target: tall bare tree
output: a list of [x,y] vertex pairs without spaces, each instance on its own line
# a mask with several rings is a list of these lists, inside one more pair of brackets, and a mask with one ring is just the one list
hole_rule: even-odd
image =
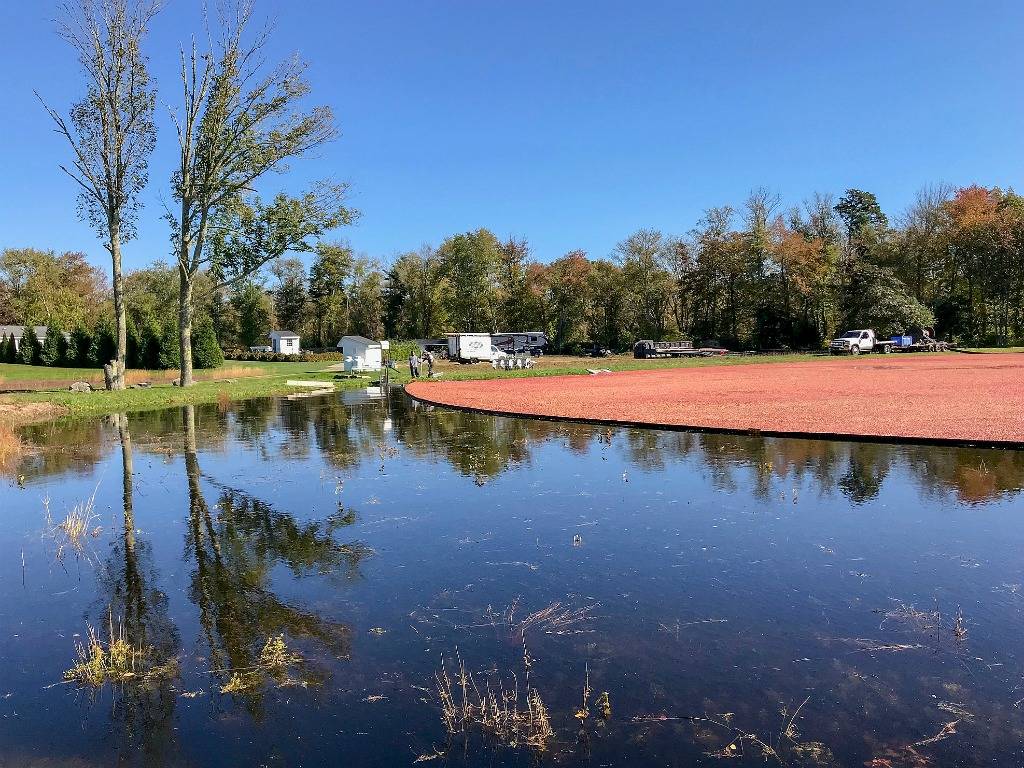
[[[219,14],[219,38],[212,51],[200,55],[193,40],[191,51],[181,53],[182,108],[173,115],[180,147],[179,163],[172,179],[173,193],[181,211],[170,215],[179,276],[180,386],[192,385],[191,332],[193,316],[193,284],[205,266],[224,284],[242,279],[282,252],[306,247],[298,244],[321,229],[350,221],[351,214],[339,204],[345,187],[329,184],[299,199],[278,198],[270,205],[243,202],[252,196],[254,182],[269,172],[284,170],[286,161],[306,154],[336,136],[333,113],[324,105],[303,112],[301,102],[309,92],[304,63],[294,57],[266,73],[260,64],[268,36],[259,34],[251,44],[242,40],[253,10],[251,2],[240,0]],[[267,227],[250,227],[244,240],[268,242],[272,248],[234,248],[212,247],[226,239],[215,236],[222,222],[254,224],[259,213]],[[292,217],[283,226],[278,214]],[[291,237],[293,242],[282,249],[281,243]]]
[[97,231],[111,256],[117,344],[116,358],[105,366],[108,389],[123,389],[127,339],[121,243],[135,237],[139,195],[148,181],[148,161],[155,144],[154,106],[155,94],[141,48],[150,22],[160,6],[157,0],[81,0],[61,6],[60,36],[76,51],[86,82],[86,95],[72,107],[67,119],[39,98],[56,125],[57,132],[66,138],[73,152],[72,163],[59,166],[79,185],[79,215]]

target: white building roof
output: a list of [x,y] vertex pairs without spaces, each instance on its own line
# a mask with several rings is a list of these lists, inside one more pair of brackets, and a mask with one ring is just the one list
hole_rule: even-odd
[[352,343],[369,347],[377,347],[386,348],[386,343],[377,341],[358,335],[346,335],[338,342],[337,346],[341,347],[346,340]]
[[[0,325],[0,338],[11,336],[20,340],[24,333],[26,326],[18,325]],[[34,330],[38,338],[45,337],[47,333],[47,326],[34,326]]]

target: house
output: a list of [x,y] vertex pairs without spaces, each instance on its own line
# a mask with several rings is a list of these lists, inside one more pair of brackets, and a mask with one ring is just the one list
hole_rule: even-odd
[[283,330],[278,331],[273,331],[268,334],[273,352],[281,354],[300,354],[301,350],[300,343],[300,336],[291,331]]
[[356,371],[380,371],[384,363],[384,352],[389,349],[389,341],[375,341],[362,336],[345,336],[338,342],[337,346],[344,358],[344,370],[349,372]]
[[[16,352],[20,349],[20,343],[25,330],[27,326],[15,325],[0,325],[0,342],[13,335]],[[47,335],[47,326],[34,326],[35,333],[40,344],[44,343]]]

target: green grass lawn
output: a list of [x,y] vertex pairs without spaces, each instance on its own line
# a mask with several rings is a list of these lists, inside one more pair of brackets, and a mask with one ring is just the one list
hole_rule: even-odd
[[[31,382],[70,381],[102,379],[103,369],[93,368],[33,366],[20,364],[0,364],[0,390],[4,381],[13,382]],[[198,376],[213,375],[219,370],[235,368],[257,368],[265,370],[269,376],[285,373],[297,373],[310,369],[322,369],[334,363],[328,362],[311,363],[293,362],[271,362],[227,361],[221,368],[210,371],[195,370]],[[170,379],[176,375],[176,370],[140,371],[130,368],[129,373],[133,375],[139,375],[156,380]]]
[[[175,373],[170,371],[148,372],[128,371],[133,377],[151,374],[155,383],[149,389],[128,389],[116,392],[98,391],[87,393],[73,393],[67,390],[66,382],[102,378],[101,372],[95,369],[34,367],[21,365],[0,364],[0,390],[5,380],[12,384],[43,383],[54,385],[38,391],[12,393],[1,397],[9,403],[51,403],[61,408],[60,416],[76,417],[95,416],[217,401],[222,398],[237,400],[305,390],[287,385],[287,380],[321,381],[339,386],[366,386],[374,376],[358,379],[336,379],[337,373],[324,370],[333,363],[327,362],[268,363],[264,362],[230,362],[222,368],[196,373],[210,378],[184,390],[169,383]],[[258,375],[232,377],[232,371],[240,368],[261,369]]]
[[63,380],[70,381],[87,379],[97,375],[102,376],[102,371],[98,369],[86,368],[65,368],[36,366],[4,363],[0,365],[0,388],[5,381],[11,382],[37,380]]
[[1013,347],[980,347],[976,348],[966,347],[962,348],[963,351],[974,353],[983,353],[987,354],[1000,353],[1019,353],[1024,352],[1024,347],[1018,346]]

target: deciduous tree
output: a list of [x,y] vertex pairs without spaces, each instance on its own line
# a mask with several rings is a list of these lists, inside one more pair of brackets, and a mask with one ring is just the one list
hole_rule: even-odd
[[76,51],[86,82],[86,95],[72,107],[68,118],[44,103],[45,108],[72,149],[73,162],[59,166],[79,185],[79,213],[100,235],[112,261],[112,279],[117,349],[110,363],[109,387],[123,390],[127,343],[127,326],[122,267],[122,243],[135,237],[139,195],[148,181],[148,161],[155,143],[154,105],[155,96],[142,46],[159,4],[153,0],[82,0],[61,6],[60,34]]
[[[182,108],[174,115],[180,153],[171,186],[179,211],[171,216],[179,279],[180,385],[189,386],[193,383],[190,354],[194,282],[205,266],[223,283],[244,279],[262,265],[294,248],[308,236],[307,216],[317,220],[319,226],[350,221],[352,214],[339,204],[345,187],[327,184],[297,199],[280,195],[267,205],[250,195],[254,183],[272,171],[283,170],[287,160],[303,156],[336,136],[332,111],[324,106],[302,109],[309,90],[304,64],[297,58],[290,59],[268,73],[260,67],[266,52],[267,35],[258,36],[251,44],[243,39],[251,14],[251,3],[242,0],[222,14],[215,51],[200,56],[194,43],[189,54],[182,52]],[[220,237],[219,247],[211,247],[210,236]]]

